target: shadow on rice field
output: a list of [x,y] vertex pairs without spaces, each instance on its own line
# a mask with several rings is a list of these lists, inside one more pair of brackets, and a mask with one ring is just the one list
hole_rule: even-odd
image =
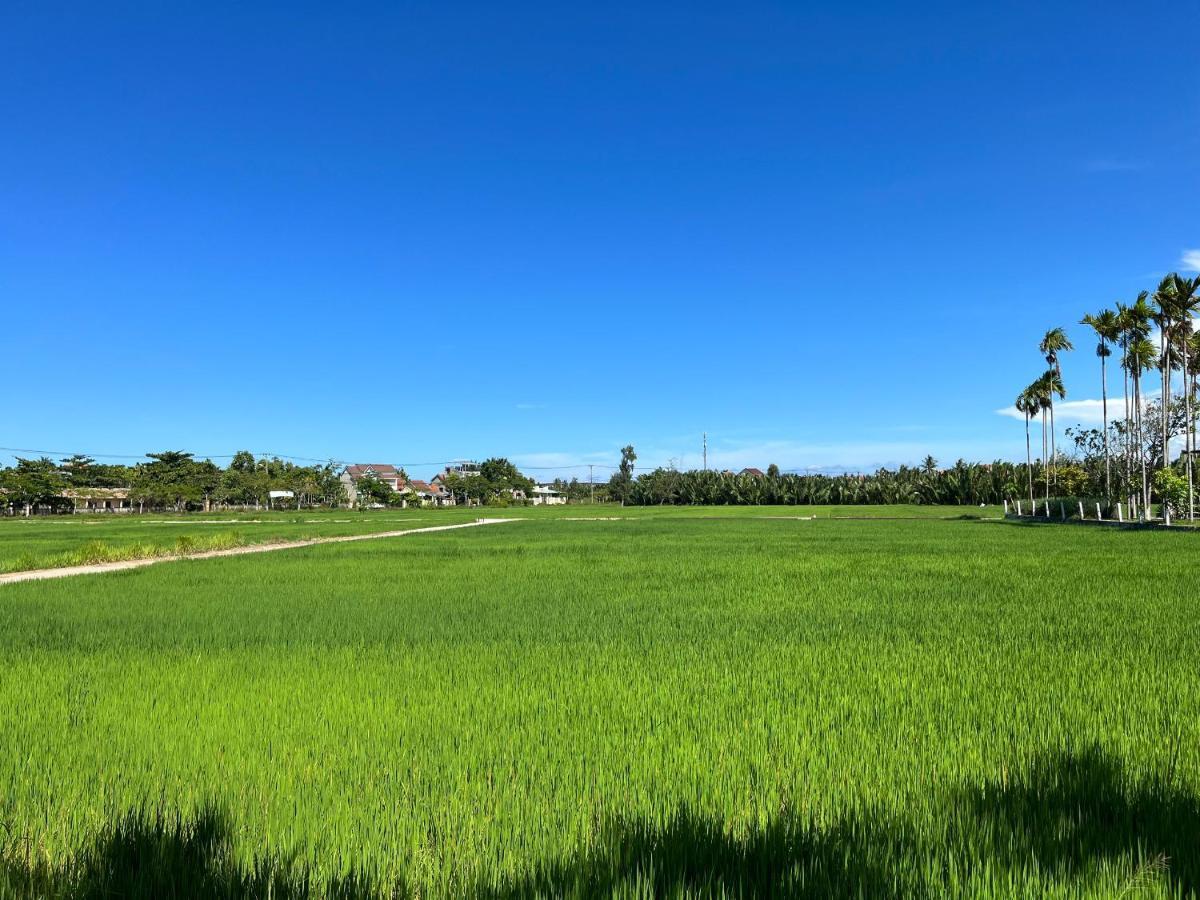
[[1029,517],[1013,518],[990,518],[977,520],[978,524],[997,525],[1030,529],[1052,529],[1065,527],[1116,532],[1155,532],[1194,537],[1200,530],[1200,525],[1192,524],[1185,520],[1175,521],[1169,526],[1159,522],[1126,521],[1122,522],[1108,520],[1101,522],[1073,519],[1063,520],[1056,518],[1049,519]]
[[[956,789],[937,799],[929,821],[906,820],[872,809],[817,825],[785,809],[768,824],[733,835],[722,823],[681,806],[666,822],[620,821],[605,824],[585,857],[541,864],[515,877],[447,888],[447,895],[499,900],[533,897],[627,897],[700,896],[755,897],[940,896],[962,890],[967,879],[985,877],[995,886],[1025,884],[1030,894],[1050,886],[1087,893],[1086,879],[1100,869],[1123,886],[1121,896],[1151,888],[1175,896],[1200,893],[1200,800],[1172,786],[1172,771],[1152,783],[1131,784],[1118,760],[1095,746],[1081,752],[1045,757],[1002,781]],[[381,885],[359,872],[321,882],[287,859],[258,860],[249,871],[235,862],[233,825],[217,807],[208,807],[191,819],[133,812],[112,825],[66,869],[21,861],[10,851],[0,869],[0,896],[95,898],[331,898],[361,900],[415,896],[405,885]]]

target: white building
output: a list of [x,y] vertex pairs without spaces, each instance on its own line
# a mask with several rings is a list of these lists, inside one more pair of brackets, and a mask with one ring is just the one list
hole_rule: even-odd
[[567,503],[567,497],[549,485],[538,485],[532,489],[532,501],[533,505],[563,505]]

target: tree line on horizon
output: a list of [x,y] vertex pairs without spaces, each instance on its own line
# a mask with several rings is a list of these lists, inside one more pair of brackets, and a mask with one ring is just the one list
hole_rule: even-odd
[[85,495],[92,489],[128,489],[130,500],[141,509],[168,509],[179,512],[192,508],[208,509],[213,505],[259,507],[267,505],[270,491],[293,491],[295,504],[309,506],[336,506],[346,500],[336,463],[303,466],[275,457],[256,457],[248,451],[237,452],[223,469],[209,459],[197,460],[193,454],[179,449],[147,454],[147,461],[133,465],[101,463],[80,453],[58,461],[45,457],[34,459],[17,458],[15,465],[0,469],[0,490],[4,506],[28,511],[37,507],[67,510],[73,505],[72,495]]
[[[961,460],[944,469],[930,456],[920,465],[878,470],[868,474],[804,474],[782,473],[776,465],[770,465],[764,474],[660,468],[634,476],[632,468],[625,475],[619,471],[609,481],[607,494],[614,500],[633,505],[948,505],[995,505],[1020,499],[1027,475],[1040,481],[1044,476],[1039,466],[1029,473],[1025,464],[1012,462],[972,463]],[[1079,461],[1071,463],[1062,478],[1073,486],[1073,495],[1083,495],[1093,478],[1088,466]]]
[[[137,510],[169,510],[177,512],[218,507],[259,508],[270,505],[271,491],[290,491],[293,497],[275,502],[291,508],[336,507],[350,504],[338,462],[304,466],[276,457],[256,457],[248,451],[238,451],[225,468],[180,449],[147,454],[147,460],[133,465],[100,463],[91,457],[78,454],[56,461],[48,457],[29,459],[18,457],[14,466],[0,468],[0,510],[29,513],[38,510],[67,512],[73,508],[76,496],[101,495],[108,489],[125,490]],[[528,497],[535,484],[506,459],[498,457],[485,460],[470,476],[449,472],[444,485],[457,502],[478,505],[507,505]],[[356,505],[395,507],[421,504],[405,471],[398,470],[405,486],[396,491],[389,483],[367,474],[355,482]]]
[[[573,502],[613,502],[630,504],[777,505],[907,504],[962,505],[994,504],[1021,499],[1030,480],[1040,494],[1049,479],[1049,470],[1037,460],[1030,465],[1000,460],[990,463],[959,461],[946,468],[929,456],[919,465],[882,468],[871,474],[785,474],[773,463],[761,474],[663,468],[635,474],[636,453],[631,445],[623,447],[620,465],[608,482],[591,483],[557,478],[551,484]],[[1,503],[16,511],[27,506],[70,511],[72,493],[88,494],[88,488],[126,488],[137,509],[182,511],[215,507],[263,507],[271,490],[292,490],[291,507],[338,507],[349,503],[337,463],[302,466],[274,457],[257,457],[246,451],[238,452],[225,469],[182,450],[147,454],[147,462],[130,465],[103,464],[87,457],[24,459],[0,471]],[[1055,473],[1060,497],[1098,497],[1104,488],[1105,466],[1100,429],[1066,429],[1074,448],[1070,453],[1060,448]],[[517,501],[513,491],[527,493],[534,483],[505,458],[494,458],[481,465],[478,475],[448,474],[445,486],[459,504],[507,505]],[[401,506],[409,495],[369,476],[358,480],[356,491],[380,506]],[[1182,404],[1176,404],[1174,422],[1182,421]]]

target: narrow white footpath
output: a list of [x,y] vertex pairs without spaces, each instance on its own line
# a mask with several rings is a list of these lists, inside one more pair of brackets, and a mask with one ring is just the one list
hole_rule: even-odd
[[49,579],[132,569],[186,559],[202,559],[268,552],[325,544],[399,537],[412,534],[436,532],[519,521],[519,519],[493,518],[481,518],[472,522],[356,535],[338,536],[252,545],[186,554],[164,556],[64,567],[14,572],[0,575],[0,584]]

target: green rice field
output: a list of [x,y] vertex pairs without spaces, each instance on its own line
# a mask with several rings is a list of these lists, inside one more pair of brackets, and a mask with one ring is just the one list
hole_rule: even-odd
[[[1174,897],[1200,894],[1200,535],[999,521],[995,509],[629,509],[488,510],[520,522],[220,559],[178,561],[126,572],[0,586],[0,897],[1047,897]],[[84,535],[189,528],[134,521],[0,522],[0,560],[13,561],[33,534],[42,554],[69,553]],[[477,517],[479,510],[379,512],[381,529],[450,523]],[[374,527],[355,523],[279,523],[278,528]]]
[[0,519],[0,573],[219,549],[254,544],[387,531],[472,520],[479,511],[397,509],[362,512],[353,511],[229,512],[137,515],[103,514],[63,515]]
[[[638,517],[673,516],[746,516],[748,511],[740,507],[692,508],[654,508],[601,505],[580,507],[444,508],[370,510],[365,512],[344,510],[263,511],[133,515],[93,514],[0,518],[0,573],[180,554],[283,541],[372,533],[466,522],[485,515],[524,518],[602,516]],[[938,506],[812,507],[760,508],[751,515],[790,517],[955,517],[964,515],[963,508]],[[1000,516],[998,508],[966,509],[967,516]]]

